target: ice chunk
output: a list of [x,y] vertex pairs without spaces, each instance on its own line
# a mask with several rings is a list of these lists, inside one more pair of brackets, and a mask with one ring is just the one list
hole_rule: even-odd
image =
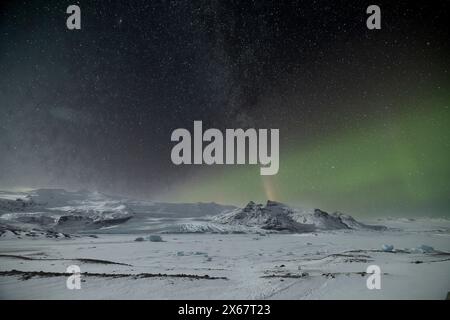
[[434,252],[434,248],[430,246],[422,244],[422,245],[417,248],[418,251],[422,253],[430,253]]
[[161,242],[163,241],[161,236],[157,235],[151,235],[148,237],[149,241],[154,242]]

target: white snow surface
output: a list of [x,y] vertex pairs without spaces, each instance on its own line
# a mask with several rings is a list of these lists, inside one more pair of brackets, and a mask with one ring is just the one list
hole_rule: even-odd
[[[179,234],[164,234],[162,242],[134,241],[136,235],[118,234],[105,234],[95,238],[84,237],[63,239],[4,239],[0,241],[0,298],[7,299],[199,299],[444,299],[450,287],[450,222],[435,222],[424,219],[419,221],[403,222],[392,220],[396,226],[403,226],[402,230],[393,228],[378,232],[363,230],[340,230],[298,234],[269,233],[264,235],[246,234],[205,234],[201,233]],[[74,264],[79,265],[82,273],[81,290],[67,290],[65,275],[47,276],[32,274],[38,271],[64,273],[67,267]],[[377,264],[382,270],[381,290],[369,290],[366,286],[368,275],[364,273],[369,265]],[[197,279],[165,276],[182,274],[227,278],[223,279]],[[436,253],[416,252],[411,250],[424,244],[433,247]],[[383,243],[394,244],[395,252],[382,252]],[[143,273],[163,274],[155,277],[139,278]],[[22,275],[6,274],[12,270],[20,270]],[[130,276],[121,277],[106,277],[119,274]]]

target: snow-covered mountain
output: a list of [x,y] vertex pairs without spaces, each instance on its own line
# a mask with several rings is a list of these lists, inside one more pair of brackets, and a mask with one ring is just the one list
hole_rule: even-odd
[[310,224],[299,223],[293,219],[293,210],[284,204],[272,201],[268,201],[266,206],[251,201],[243,208],[234,210],[230,212],[214,217],[213,221],[217,223],[230,225],[233,226],[239,225],[243,226],[260,228],[264,230],[295,232],[307,232],[314,231],[315,229],[314,225]]
[[255,228],[256,227],[265,230],[292,232],[308,232],[320,230],[357,229],[383,230],[386,227],[368,225],[358,222],[350,216],[340,213],[336,213],[330,214],[319,209],[305,210],[293,209],[282,203],[268,200],[266,205],[258,204],[251,201],[244,208],[231,211],[215,217],[212,220],[217,223],[231,225],[242,225]]
[[71,234],[82,233],[163,233],[260,233],[277,232],[300,233],[324,230],[355,229],[382,230],[383,226],[371,226],[358,222],[350,216],[340,213],[329,214],[319,209],[304,210],[296,209],[275,201],[269,201],[264,205],[250,201],[244,208],[239,208],[212,203],[169,203],[133,200],[84,190],[73,192],[60,189],[38,189],[25,193],[0,192],[0,223],[3,227],[0,232],[19,230],[31,230],[42,232],[51,232]]
[[[0,191],[0,225],[6,225],[25,230],[36,229],[49,230],[57,232],[77,233],[84,232],[137,233],[152,229],[166,230],[169,225],[180,219],[189,219],[195,217],[201,217],[218,214],[236,208],[232,206],[226,206],[213,203],[168,203],[136,200],[83,190],[73,192],[62,189],[37,189],[29,192],[10,192]],[[192,229],[187,226],[181,227],[181,232]],[[207,226],[202,226],[203,230],[207,230]]]
[[18,193],[16,199],[13,199],[13,194],[4,192],[0,193],[0,219],[9,223],[21,227],[42,227],[42,228],[68,232],[76,232],[82,229],[95,229],[124,222],[133,216],[132,211],[121,201],[100,193],[85,191],[70,192],[62,189],[39,189],[26,193]]

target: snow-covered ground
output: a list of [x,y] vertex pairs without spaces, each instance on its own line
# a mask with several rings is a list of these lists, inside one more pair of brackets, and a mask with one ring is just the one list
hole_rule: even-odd
[[[450,252],[450,236],[447,222],[445,233],[438,229],[430,229],[422,222],[405,222],[401,224],[396,220],[397,225],[405,224],[413,231],[334,231],[300,234],[269,234],[264,236],[251,234],[162,234],[163,242],[135,241],[136,235],[101,235],[97,238],[84,237],[60,240],[50,239],[23,239],[1,240],[0,245],[0,297],[4,299],[134,299],[379,299],[444,299],[450,288],[450,255],[442,253],[426,253],[402,250],[426,244],[441,252]],[[82,275],[81,290],[67,290],[65,276],[56,273],[64,273],[67,267],[74,264],[80,266],[81,272],[94,273],[101,275]],[[366,267],[373,264],[380,266],[382,272],[381,281],[381,290],[369,290],[366,286]],[[170,275],[194,275],[227,278],[223,279],[198,279],[194,277],[170,277]],[[384,243],[393,244],[397,252],[384,252],[380,250]],[[137,274],[163,274],[156,277],[132,277]],[[3,271],[20,270],[24,273],[9,275]],[[39,275],[35,271],[55,272],[55,274]],[[114,278],[114,274],[124,275]]]
[[[319,210],[295,210],[273,201],[261,206],[252,203],[241,209],[211,204],[168,204],[124,200],[104,196],[48,190],[36,193],[32,196],[22,195],[19,202],[13,194],[3,198],[0,216],[0,299],[307,299],[444,299],[450,290],[450,221],[446,219],[421,219],[387,218],[361,223],[344,214],[328,214]],[[58,229],[58,220],[47,220],[54,214],[50,208],[55,208],[58,216],[103,217],[104,213],[122,212],[131,218],[93,228],[91,221],[71,225],[75,233],[64,233]],[[81,290],[69,290],[66,286],[66,267],[78,264],[82,273]],[[381,290],[368,290],[366,281],[369,276],[365,272],[370,265],[378,265],[381,269]],[[42,217],[38,219],[22,219],[19,213]],[[148,237],[157,234],[163,238],[159,242],[157,237]]]

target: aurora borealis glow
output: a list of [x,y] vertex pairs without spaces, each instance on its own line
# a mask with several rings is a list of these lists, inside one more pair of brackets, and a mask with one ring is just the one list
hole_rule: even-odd
[[450,202],[450,169],[449,165],[450,153],[450,119],[449,97],[438,100],[420,102],[422,108],[410,108],[416,112],[403,114],[387,122],[383,119],[373,122],[358,130],[345,130],[337,134],[322,137],[313,144],[299,146],[289,145],[282,148],[280,171],[278,175],[271,177],[260,177],[254,167],[238,168],[231,174],[227,171],[213,178],[209,177],[196,183],[202,187],[195,188],[191,185],[180,191],[179,200],[216,201],[241,205],[250,199],[263,202],[268,199],[308,206],[318,206],[322,208],[351,212],[360,215],[447,215]]

